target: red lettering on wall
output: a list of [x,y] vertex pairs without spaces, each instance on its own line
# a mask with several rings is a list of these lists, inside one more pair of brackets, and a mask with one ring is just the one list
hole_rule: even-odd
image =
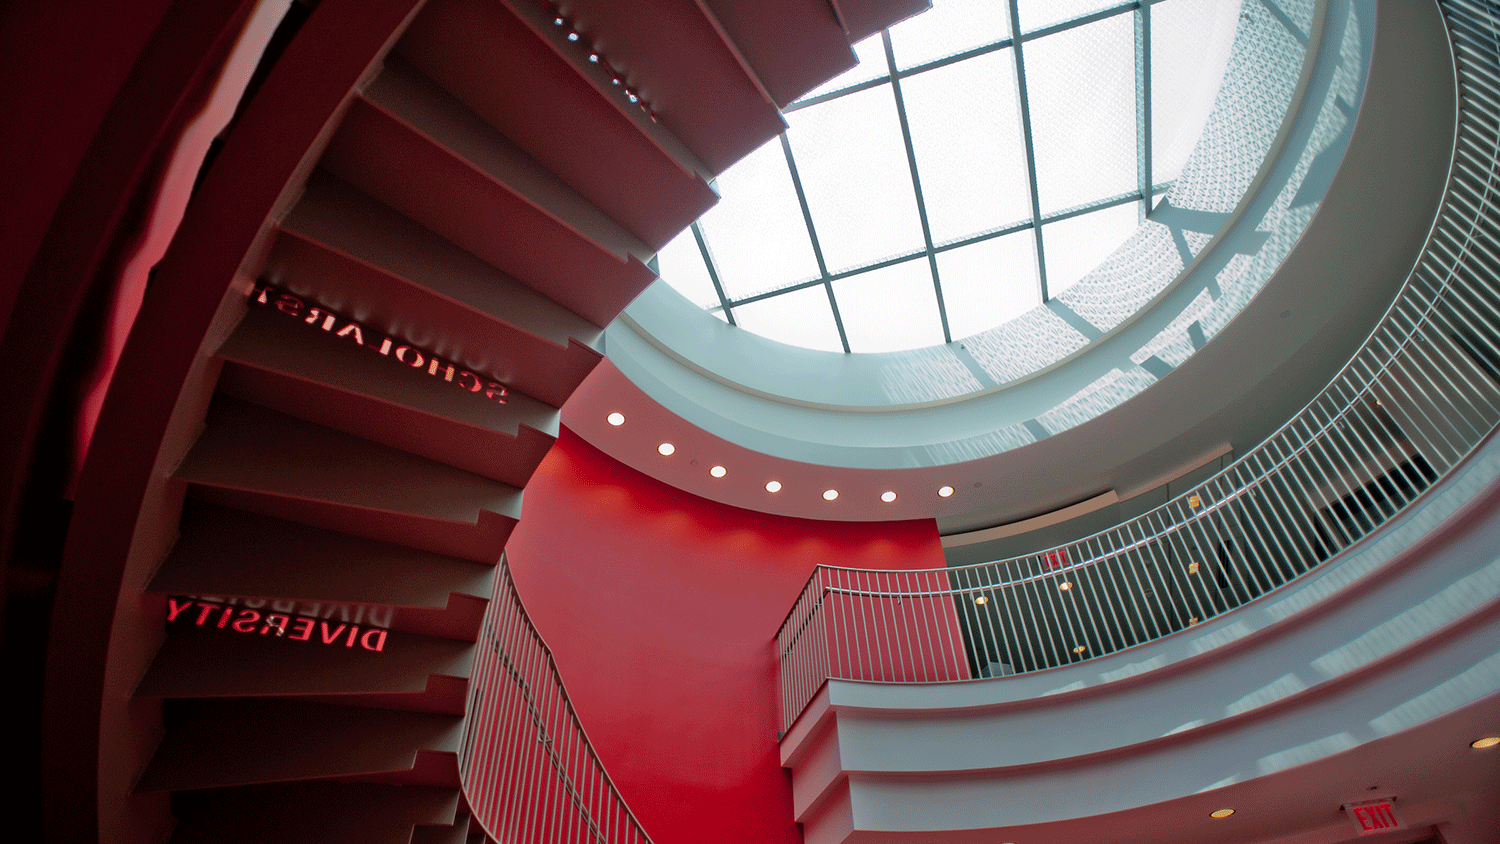
[[253,632],[255,623],[260,620],[260,614],[257,610],[249,609],[244,609],[240,611],[239,616],[232,624],[232,629],[239,632],[246,633]]
[[[394,356],[397,360],[407,364],[415,368],[421,368],[424,362],[424,358],[422,354],[409,346],[402,346],[397,348]],[[410,361],[404,353],[410,353]]]
[[322,643],[326,645],[334,643],[343,632],[345,628],[345,624],[340,624],[330,632],[330,628],[327,621],[320,622]]
[[364,342],[361,327],[358,323],[351,322],[347,325],[335,333],[337,337],[352,337],[358,343],[363,346]]
[[[483,392],[487,399],[503,404],[507,402],[508,388],[495,380],[487,383],[473,372],[464,370],[415,345],[397,345],[396,341],[355,320],[348,320],[330,309],[315,305],[311,307],[302,299],[269,285],[252,286],[250,299],[255,304],[265,306],[272,305],[281,312],[332,333],[339,338],[348,338],[384,356],[393,357],[416,370],[425,369],[426,373],[473,393]],[[334,330],[342,322],[342,327]]]
[[216,605],[209,603],[203,603],[201,602],[197,605],[201,608],[195,623],[198,626],[202,626],[211,612],[216,609]]
[[[361,646],[370,651],[382,651],[386,641],[387,631],[382,629],[371,629],[366,631],[360,640]],[[374,638],[374,644],[371,644],[372,635]]]
[[303,617],[293,618],[291,624],[293,629],[289,633],[288,638],[301,641],[308,641],[311,637],[312,630],[314,629],[315,623],[314,619]]
[[168,621],[175,621],[178,616],[185,610],[192,606],[194,602],[188,599],[179,605],[176,598],[169,598]]

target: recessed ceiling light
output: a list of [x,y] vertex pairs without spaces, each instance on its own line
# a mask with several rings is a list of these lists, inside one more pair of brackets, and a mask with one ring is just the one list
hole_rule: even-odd
[[983,605],[987,603],[989,599],[987,596],[981,595],[974,598],[974,603],[979,605]]
[[1221,808],[1210,813],[1210,817],[1217,819],[1227,818],[1235,813],[1235,809],[1231,808]]
[[1484,749],[1500,745],[1500,736],[1487,736],[1473,741],[1470,746],[1475,749]]
[[618,412],[612,412],[607,417],[607,422],[613,426],[620,426],[624,424],[625,418],[623,414]]
[[955,490],[952,486],[946,486],[946,485],[937,490],[940,497],[949,497],[953,495]]
[[782,489],[782,485],[779,481],[771,480],[766,483],[765,488],[767,492],[774,493],[778,492]]
[[1074,585],[1069,581],[1064,580],[1058,584],[1059,590],[1066,591],[1070,590]]
[[720,465],[715,465],[710,470],[711,476],[715,478],[723,478],[727,473],[727,469]]
[[1075,654],[1083,654],[1087,649],[1085,645],[1079,644],[1072,649]]
[[898,495],[893,491],[887,491],[881,494],[881,501],[888,503],[895,501]]
[[828,501],[832,501],[837,499],[840,493],[835,489],[829,489],[824,491],[823,498]]
[[1196,561],[1192,561],[1189,565],[1187,570],[1189,574],[1196,574],[1199,572],[1200,564]]
[[664,442],[658,446],[658,452],[664,456],[671,456],[675,451],[675,446],[669,442]]

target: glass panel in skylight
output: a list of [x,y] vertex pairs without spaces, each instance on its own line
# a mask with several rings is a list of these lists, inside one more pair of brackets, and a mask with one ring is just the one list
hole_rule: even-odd
[[890,33],[897,68],[904,69],[944,58],[1011,37],[1007,4],[1001,0],[934,0],[931,9],[916,15],[891,28]]
[[1043,229],[1043,250],[1047,268],[1047,283],[1049,296],[1056,297],[1069,288],[1116,250],[1139,227],[1139,202],[1128,202],[1120,205],[1045,225]]
[[809,99],[817,96],[846,88],[860,83],[887,76],[888,70],[882,39],[878,33],[863,40],[853,46],[857,61],[856,66],[840,74],[829,81],[815,88],[797,101]]
[[939,253],[937,262],[951,334],[956,341],[1015,318],[1041,302],[1036,267],[1034,233],[1028,230]]
[[[1121,0],[1019,0],[1018,5],[1020,22],[1023,33],[1029,32],[1099,10],[1121,5]],[[1121,14],[1128,19],[1132,13],[1128,11]]]
[[923,242],[911,178],[891,88],[888,83],[788,114],[789,137],[827,269],[832,273],[923,248]]
[[781,294],[749,304],[733,307],[733,314],[739,326],[767,338],[791,345],[836,352],[843,351],[825,287],[820,284],[809,288]]
[[901,83],[933,242],[943,243],[1031,218],[1030,199],[1012,56],[1008,49],[903,78]]
[[722,285],[730,300],[819,276],[817,265],[779,140],[773,139],[718,177],[717,183],[723,198],[701,218],[701,226]]
[[681,233],[660,250],[657,256],[660,278],[699,307],[707,308],[719,305],[719,300],[690,227]]
[[944,340],[929,264],[924,256],[902,263],[862,273],[833,282],[834,293],[852,352],[889,352],[941,344]]
[[1153,181],[1158,184],[1176,179],[1201,134],[1226,69],[1239,17],[1240,3],[1227,0],[1171,0],[1151,7],[1152,129]]
[[1023,52],[1031,115],[1041,209],[1044,215],[1137,189],[1134,34],[1132,16],[1124,14],[1024,44]]

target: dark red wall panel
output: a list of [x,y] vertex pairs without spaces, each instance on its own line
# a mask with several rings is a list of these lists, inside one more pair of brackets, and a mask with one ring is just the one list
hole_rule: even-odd
[[526,488],[523,516],[507,547],[515,582],[536,627],[549,644],[581,720],[609,774],[657,844],[698,844],[703,841],[801,844],[801,835],[792,819],[791,788],[777,756],[778,698],[774,634],[817,563],[883,568],[933,568],[945,564],[934,522],[843,523],[801,520],[740,510],[691,496],[625,467],[566,430]]

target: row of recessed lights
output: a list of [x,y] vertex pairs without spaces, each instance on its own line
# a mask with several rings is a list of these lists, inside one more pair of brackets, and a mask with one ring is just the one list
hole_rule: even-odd
[[[619,412],[613,412],[607,415],[606,420],[611,426],[619,427],[625,423],[625,416]],[[657,446],[657,452],[663,456],[672,456],[677,449],[672,442],[663,442]],[[716,479],[726,477],[729,471],[722,465],[713,465],[708,473]],[[783,486],[782,482],[772,479],[765,484],[766,491],[773,494],[781,491]],[[837,489],[829,488],[822,493],[822,497],[830,502],[838,499],[840,494]],[[955,492],[955,488],[949,485],[944,485],[937,490],[937,494],[944,498],[951,497]],[[887,490],[879,496],[884,503],[893,503],[898,497],[896,492]]]

